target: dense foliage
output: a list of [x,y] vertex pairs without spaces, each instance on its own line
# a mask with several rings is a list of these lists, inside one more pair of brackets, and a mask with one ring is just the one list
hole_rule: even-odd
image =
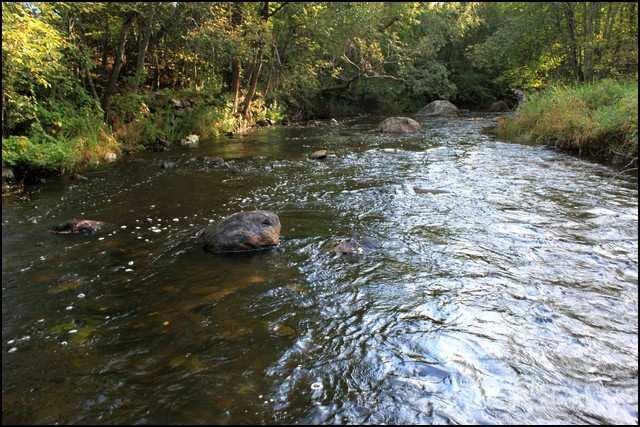
[[[258,122],[336,116],[366,112],[413,112],[431,100],[442,98],[467,107],[484,108],[497,99],[509,99],[513,88],[532,90],[553,83],[589,82],[605,78],[637,79],[637,3],[418,3],[341,3],[231,2],[185,3],[65,3],[25,2],[3,4],[2,16],[3,94],[3,161],[11,165],[30,164],[60,170],[98,161],[103,154],[148,143],[159,137],[174,140],[194,131],[204,136],[241,130]],[[189,99],[189,111],[175,111],[173,100]]]

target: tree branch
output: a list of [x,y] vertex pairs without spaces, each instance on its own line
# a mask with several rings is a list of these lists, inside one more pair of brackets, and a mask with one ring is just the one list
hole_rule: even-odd
[[267,18],[269,18],[276,14],[278,12],[286,6],[289,4],[287,2],[283,2],[280,6],[273,11],[267,15]]

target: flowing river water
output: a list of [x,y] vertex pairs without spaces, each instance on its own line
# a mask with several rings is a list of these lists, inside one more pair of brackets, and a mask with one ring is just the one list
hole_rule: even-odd
[[[246,136],[202,143],[197,149],[176,148],[166,153],[140,153],[88,173],[86,182],[55,178],[24,196],[2,198],[2,419],[11,423],[638,423],[638,178],[618,175],[613,169],[544,148],[505,143],[481,131],[495,121],[495,116],[470,115],[463,118],[427,121],[421,135],[389,136],[377,134],[372,119],[347,121],[338,126],[267,128]],[[269,209],[281,216],[282,242],[278,249],[249,256],[217,256],[205,252],[195,239],[198,231],[235,211]],[[113,226],[93,236],[52,235],[47,227],[75,217],[104,220]],[[354,236],[377,241],[377,247],[356,256],[335,254],[334,244]],[[193,157],[222,155],[233,168],[205,168]],[[310,152],[323,148],[336,154],[322,162],[308,159]],[[176,161],[176,168],[162,169],[160,161]]]

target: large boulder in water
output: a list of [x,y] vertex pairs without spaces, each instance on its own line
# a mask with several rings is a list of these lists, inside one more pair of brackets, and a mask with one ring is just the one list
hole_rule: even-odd
[[391,117],[386,119],[380,124],[379,129],[381,132],[388,133],[413,133],[417,132],[421,129],[421,125],[416,121],[410,118],[406,117]]
[[277,215],[273,212],[258,210],[259,211],[239,212],[224,219],[220,224],[204,229],[201,235],[206,250],[216,253],[237,252],[253,251],[268,248],[278,245],[281,227],[280,221]]
[[460,113],[459,109],[453,104],[451,102],[444,100],[437,100],[430,103],[417,113],[418,115],[427,116],[458,116]]

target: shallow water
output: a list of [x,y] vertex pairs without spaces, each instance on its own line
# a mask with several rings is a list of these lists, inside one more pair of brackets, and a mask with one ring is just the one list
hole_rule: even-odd
[[[638,423],[638,194],[636,177],[616,176],[615,170],[543,148],[504,143],[481,132],[496,116],[471,116],[452,120],[429,120],[421,136],[383,136],[375,133],[373,120],[349,121],[335,127],[262,129],[251,135],[158,154],[141,153],[87,174],[89,181],[52,180],[23,197],[2,198],[2,418],[8,423]],[[217,256],[204,252],[194,238],[201,228],[233,212],[258,208],[277,211],[282,223],[282,245],[276,250],[251,256]],[[75,216],[113,223],[110,229],[93,236],[49,235],[46,228]],[[331,247],[352,235],[376,240],[380,246],[356,257],[335,255]],[[203,155],[222,155],[235,169],[205,169],[189,159]],[[337,155],[324,161],[308,160],[308,154],[324,147]],[[162,160],[178,161],[175,169],[161,169]],[[445,191],[418,193],[413,187]]]

